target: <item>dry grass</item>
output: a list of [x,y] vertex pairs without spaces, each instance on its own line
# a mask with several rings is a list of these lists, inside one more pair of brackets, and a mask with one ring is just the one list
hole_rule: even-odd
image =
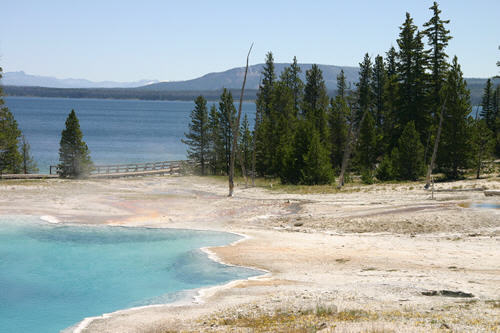
[[[336,328],[345,328],[352,324],[362,324],[355,327],[366,327],[359,332],[387,332],[398,331],[402,326],[415,328],[421,331],[449,331],[457,328],[478,331],[498,331],[500,322],[494,313],[481,317],[454,312],[453,310],[461,309],[461,311],[468,310],[475,306],[475,302],[465,304],[453,305],[439,311],[415,311],[410,309],[387,311],[374,311],[359,309],[351,309],[336,311],[336,307],[318,305],[313,309],[295,311],[289,310],[279,310],[273,313],[254,313],[249,315],[237,314],[218,314],[202,323],[223,332],[227,331],[262,332],[316,332],[324,329],[329,332],[337,331]],[[384,329],[376,328],[383,324]]]

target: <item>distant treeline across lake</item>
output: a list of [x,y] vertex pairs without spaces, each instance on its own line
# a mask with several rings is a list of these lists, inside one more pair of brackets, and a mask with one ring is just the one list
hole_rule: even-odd
[[[222,93],[222,89],[206,91],[198,91],[194,90],[188,91],[167,91],[149,90],[141,88],[56,88],[23,86],[3,86],[4,93],[8,96],[39,97],[72,98],[103,99],[126,99],[149,100],[158,101],[156,100],[183,101],[193,101],[197,96],[202,95],[207,99],[211,101],[217,101]],[[255,101],[257,90],[253,89],[245,89],[244,101]],[[235,100],[239,99],[241,89],[230,89],[233,95]]]
[[[127,99],[150,100],[189,101],[193,101],[197,96],[202,95],[209,101],[217,101],[222,93],[222,89],[207,90],[202,91],[192,90],[180,91],[158,90],[152,90],[145,87],[131,88],[55,88],[24,86],[8,86],[3,86],[4,93],[9,96],[38,97],[79,98],[106,99]],[[480,78],[468,78],[466,80],[471,93],[471,101],[473,105],[481,104],[481,98],[486,81],[486,79]],[[257,92],[257,89],[245,89],[244,100],[249,101],[255,101]],[[230,89],[235,100],[238,100],[240,95],[240,89]],[[336,95],[336,91],[332,89],[328,89],[329,96],[333,97]],[[493,84],[500,84],[500,79],[494,79]]]
[[[84,136],[84,140],[88,144],[94,164],[132,163],[186,159],[186,146],[180,141],[188,129],[190,113],[194,106],[194,101],[158,101],[61,98],[6,97],[6,104],[12,112],[20,128],[30,144],[32,153],[37,163],[41,173],[48,173],[49,165],[54,165],[58,163],[58,153],[60,137],[68,113],[73,109],[77,113]],[[253,123],[255,115],[255,103],[246,101],[243,105],[243,112],[248,114],[249,120]]]

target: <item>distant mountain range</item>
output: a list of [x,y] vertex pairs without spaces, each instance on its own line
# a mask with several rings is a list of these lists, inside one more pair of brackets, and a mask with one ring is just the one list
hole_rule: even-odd
[[3,85],[18,86],[34,86],[39,87],[62,88],[133,88],[160,82],[156,80],[142,80],[134,82],[117,82],[109,81],[95,82],[84,79],[75,79],[71,78],[65,79],[59,79],[54,77],[33,75],[27,74],[23,71],[19,71],[15,72],[6,72],[3,74],[2,83]]
[[[222,72],[210,73],[195,79],[183,81],[161,82],[141,87],[139,89],[162,91],[202,91],[219,90],[223,88],[234,89],[241,89],[245,70],[244,66],[227,70]],[[357,82],[359,67],[324,65],[318,65],[322,71],[325,82],[328,90],[336,89],[336,79],[342,68],[343,69],[348,83],[352,83]],[[246,89],[258,89],[264,64],[258,64],[249,66],[246,85]],[[289,63],[275,63],[275,71],[278,77],[285,67],[289,66]],[[305,72],[311,68],[312,64],[305,64],[303,63],[298,65],[302,68],[301,78],[305,83]]]
[[[22,71],[16,72],[7,72],[3,74],[2,85],[7,86],[42,87],[55,88],[135,88],[158,91],[202,91],[219,90],[223,88],[234,89],[240,89],[242,84],[245,67],[237,67],[222,72],[210,73],[195,79],[180,81],[159,82],[158,80],[144,80],[133,82],[115,82],[109,81],[95,82],[84,79],[59,79],[54,77],[30,75]],[[347,81],[352,83],[357,81],[359,68],[355,67],[326,65],[319,65],[324,77],[327,89],[335,89],[336,85],[336,78],[342,68],[346,76]],[[246,89],[258,89],[264,64],[258,64],[249,66],[246,85]],[[275,63],[275,71],[278,76],[289,63]],[[305,72],[311,68],[312,64],[299,64],[302,70],[301,77],[305,82]]]
[[[244,67],[239,67],[220,72],[210,73],[195,79],[182,81],[161,82],[144,80],[135,82],[123,83],[107,81],[103,82],[94,82],[82,79],[59,79],[25,74],[24,72],[9,72],[5,73],[1,83],[4,87],[4,91],[7,95],[14,96],[85,98],[135,99],[154,100],[193,100],[197,95],[202,95],[211,100],[217,100],[223,88],[231,89],[235,96],[239,95],[244,75]],[[329,95],[335,96],[337,76],[343,68],[348,86],[353,87],[358,80],[358,67],[326,65],[318,65],[322,71]],[[255,99],[257,90],[259,85],[264,64],[257,64],[249,67],[246,86],[245,99],[250,100]],[[472,104],[479,104],[486,78],[466,78],[471,94]],[[291,65],[287,63],[275,63],[275,70],[278,77],[286,66]],[[301,77],[305,83],[305,73],[313,64],[299,64],[302,70]],[[494,84],[500,84],[500,79],[494,79]]]

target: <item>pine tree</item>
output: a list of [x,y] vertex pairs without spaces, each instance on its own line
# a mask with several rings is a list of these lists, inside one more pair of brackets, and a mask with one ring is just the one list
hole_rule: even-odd
[[387,51],[386,56],[386,72],[388,77],[392,76],[397,75],[397,60],[398,54],[395,49],[394,46],[390,46],[392,47]]
[[80,128],[79,121],[74,110],[72,110],[68,116],[65,123],[65,129],[62,131],[61,136],[59,152],[59,159],[58,172],[61,177],[80,178],[89,175],[93,167],[88,148],[86,144],[83,140],[83,134]]
[[[22,156],[18,147],[21,136],[21,132],[13,115],[4,103],[3,97],[3,92],[0,85],[0,173],[20,173],[22,170]],[[0,66],[0,80],[2,77],[2,69]]]
[[306,81],[302,112],[304,117],[310,121],[319,133],[321,142],[326,143],[328,139],[327,108],[328,110],[329,99],[327,93],[326,86],[323,77],[322,72],[316,64],[313,64],[310,70],[306,71]]
[[284,146],[284,166],[280,171],[280,178],[282,183],[287,184],[297,184],[301,182],[302,178],[302,171],[305,167],[304,157],[307,153],[309,151],[311,136],[314,129],[313,125],[307,120],[301,119],[297,124],[297,129],[292,139],[293,143],[292,145]]
[[398,178],[404,180],[417,180],[424,172],[424,162],[423,160],[424,148],[420,140],[419,134],[416,130],[414,121],[410,121],[405,127],[398,141],[398,148],[393,150],[392,155],[392,162],[395,169],[394,171]]
[[349,109],[345,99],[340,96],[342,95],[337,95],[335,99],[331,99],[331,110],[329,113],[330,141],[331,152],[330,157],[333,168],[339,171],[341,165],[348,134],[349,127],[348,123]]
[[488,79],[485,86],[483,93],[481,107],[482,105],[481,117],[486,120],[486,124],[491,131],[495,131],[495,113],[493,103],[494,98],[493,97],[493,90],[492,86],[491,79]]
[[280,81],[284,82],[288,88],[292,91],[294,103],[294,115],[296,118],[300,110],[300,105],[301,105],[304,92],[304,84],[300,78],[301,69],[297,62],[296,56],[295,58],[294,56],[292,64],[284,69],[280,77]]
[[37,173],[39,170],[35,161],[31,155],[30,148],[30,146],[24,135],[22,135],[21,144],[22,165],[22,169],[24,174],[28,174]]
[[450,31],[445,28],[445,24],[449,24],[450,20],[442,20],[440,17],[441,11],[438,7],[438,5],[435,1],[429,9],[433,11],[433,15],[431,19],[423,25],[426,28],[423,32],[428,40],[428,44],[431,48],[428,50],[429,58],[429,68],[431,72],[431,78],[430,82],[431,88],[430,94],[432,111],[435,120],[442,103],[440,96],[440,93],[443,85],[446,79],[446,75],[449,65],[447,62],[448,55],[443,51],[447,48],[449,40],[453,38],[449,35]]
[[468,89],[456,56],[454,58],[444,86],[445,106],[445,112],[442,130],[442,137],[439,146],[439,152],[437,156],[437,164],[449,179],[458,179],[462,170],[470,166],[471,140],[471,131],[469,117],[471,112],[470,97],[470,93]]
[[278,81],[275,85],[273,97],[273,111],[271,115],[272,131],[271,139],[268,143],[270,153],[273,157],[271,165],[270,174],[277,175],[282,167],[288,150],[287,146],[292,144],[291,138],[292,138],[296,127],[297,117],[296,118],[295,108],[294,91],[288,86],[287,82]]
[[208,155],[210,168],[213,175],[217,175],[222,168],[221,166],[221,162],[224,156],[224,151],[222,139],[221,129],[219,125],[219,116],[218,111],[215,105],[213,104],[210,109],[208,120],[209,151]]
[[333,171],[329,160],[328,151],[321,142],[319,132],[313,128],[307,153],[303,157],[304,166],[301,170],[301,183],[311,185],[331,184],[333,181]]
[[371,82],[371,89],[373,93],[374,104],[375,112],[375,122],[377,128],[381,128],[384,121],[385,116],[384,105],[384,98],[385,88],[387,77],[384,61],[382,56],[377,56],[374,63]]
[[426,138],[429,130],[430,120],[430,113],[426,104],[427,98],[427,76],[425,69],[427,66],[427,58],[424,49],[421,33],[417,31],[417,27],[413,24],[413,20],[408,12],[406,14],[406,20],[400,28],[401,32],[397,41],[399,47],[397,69],[397,73],[400,84],[399,85],[398,112],[397,117],[400,127],[411,121],[415,121],[415,126],[420,136]]
[[340,72],[337,76],[337,97],[338,95],[341,99],[345,99],[346,95],[347,88],[345,76],[343,69],[342,68]]
[[363,60],[359,65],[360,66],[359,77],[359,82],[357,83],[358,91],[358,100],[359,110],[358,114],[356,118],[356,122],[361,121],[362,116],[367,112],[373,112],[373,93],[371,85],[371,80],[373,75],[373,71],[370,57],[368,53],[366,53]]
[[208,160],[209,140],[208,134],[209,130],[207,104],[206,99],[200,95],[195,100],[195,107],[191,113],[191,122],[189,125],[189,132],[185,134],[186,140],[181,141],[188,146],[188,158],[200,164],[201,168],[201,174],[205,176],[205,166]]
[[389,155],[389,153],[382,158],[382,160],[378,166],[375,175],[378,180],[383,181],[393,180],[395,177],[394,173],[393,162]]
[[269,173],[272,167],[273,158],[269,144],[272,134],[272,125],[271,120],[273,91],[276,79],[274,63],[272,52],[268,52],[266,56],[266,62],[262,72],[262,79],[257,94],[256,105],[255,144],[256,164],[257,173],[264,175]]
[[500,157],[500,85],[499,83],[494,91],[493,98],[493,109],[495,117],[495,132],[493,133],[495,138],[496,142],[495,152],[496,156]]
[[483,161],[487,159],[492,157],[493,152],[495,143],[494,133],[487,127],[485,119],[475,119],[473,129],[472,144],[474,163],[476,170],[476,178],[479,179],[481,173]]
[[397,147],[397,141],[404,125],[397,122],[398,117],[398,113],[399,85],[397,71],[397,65],[396,61],[397,55],[395,48],[391,47],[386,55],[386,68],[387,78],[384,86],[383,101],[383,126],[382,126],[384,135],[383,140],[383,146],[385,149],[385,153],[389,155],[393,148]]
[[236,109],[234,105],[233,97],[231,92],[225,88],[224,88],[220,98],[219,105],[219,109],[218,113],[219,117],[218,121],[223,149],[222,163],[225,173],[228,175],[233,135],[231,124],[235,122]]

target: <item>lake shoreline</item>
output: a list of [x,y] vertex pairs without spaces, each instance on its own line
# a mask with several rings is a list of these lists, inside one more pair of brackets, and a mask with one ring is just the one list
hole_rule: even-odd
[[[74,223],[90,223],[130,226],[182,228],[234,232],[251,237],[232,245],[210,249],[223,263],[267,270],[269,275],[262,279],[239,281],[206,293],[202,303],[169,308],[161,307],[126,311],[109,317],[92,321],[84,332],[154,332],[163,330],[207,331],[225,331],[252,324],[250,319],[268,316],[273,320],[276,311],[293,314],[297,318],[320,305],[333,309],[330,316],[320,318],[327,328],[335,323],[338,331],[377,329],[400,331],[420,331],[439,328],[443,321],[457,329],[484,330],[494,324],[498,309],[492,306],[500,289],[500,265],[495,259],[500,253],[500,219],[497,211],[461,207],[466,202],[485,202],[482,192],[439,192],[433,201],[419,183],[381,184],[371,186],[353,185],[339,193],[325,194],[290,193],[263,188],[244,188],[243,184],[237,184],[235,198],[227,198],[227,182],[211,177],[144,177],[139,179],[12,181],[0,181],[0,215],[24,213],[40,216],[47,215]],[[474,302],[467,305],[470,309],[465,313],[460,299],[422,296],[423,291],[447,289],[472,293]],[[441,189],[457,187],[469,188],[486,186],[491,189],[500,188],[500,180],[496,178],[437,184]],[[361,309],[367,317],[348,319],[334,315]],[[437,323],[432,309],[446,309],[438,313],[443,319]],[[271,327],[287,327],[281,322]],[[243,325],[238,318],[248,318]]]

